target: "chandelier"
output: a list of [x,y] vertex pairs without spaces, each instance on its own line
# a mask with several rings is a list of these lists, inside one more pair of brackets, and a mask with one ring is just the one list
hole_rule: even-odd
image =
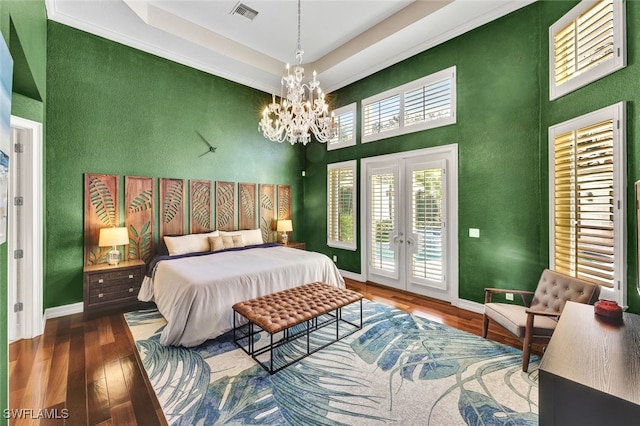
[[281,92],[280,103],[276,102],[275,94],[272,94],[272,102],[264,110],[259,124],[259,128],[265,137],[272,141],[282,142],[286,140],[293,144],[298,143],[307,144],[311,139],[310,131],[319,142],[327,142],[333,136],[333,117],[329,113],[329,107],[325,100],[314,70],[313,79],[307,83],[303,83],[304,69],[301,65],[304,52],[301,48],[300,23],[300,0],[298,0],[298,31],[297,48],[295,56],[296,62],[292,72],[288,63],[286,67],[286,75],[281,79],[282,91],[286,90],[286,97]]

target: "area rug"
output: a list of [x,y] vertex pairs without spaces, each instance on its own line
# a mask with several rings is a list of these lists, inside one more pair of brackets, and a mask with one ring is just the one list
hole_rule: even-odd
[[[144,367],[170,425],[254,424],[269,425],[374,425],[378,424],[423,425],[538,425],[537,357],[533,356],[528,374],[521,371],[521,351],[366,299],[363,304],[364,328],[271,376],[234,343],[232,331],[193,348],[165,347],[159,343],[159,335],[166,322],[155,309],[124,314]],[[358,303],[343,309],[343,316],[355,319],[359,310]],[[325,332],[335,334],[335,327],[328,326]]]

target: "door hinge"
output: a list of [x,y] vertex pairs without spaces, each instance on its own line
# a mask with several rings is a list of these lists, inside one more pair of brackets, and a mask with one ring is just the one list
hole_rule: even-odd
[[24,204],[24,198],[21,196],[16,196],[18,197],[14,197],[14,206],[23,206]]
[[22,249],[18,249],[14,251],[14,259],[22,259],[24,256],[24,251]]
[[14,313],[20,312],[24,310],[23,304],[22,302],[18,302],[14,304]]
[[22,153],[24,152],[24,148],[23,144],[19,143],[15,143],[17,144],[14,144],[14,152],[17,153]]

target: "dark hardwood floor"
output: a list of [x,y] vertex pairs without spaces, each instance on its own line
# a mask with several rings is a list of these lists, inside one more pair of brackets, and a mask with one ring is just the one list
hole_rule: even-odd
[[[15,342],[9,346],[9,375],[10,407],[17,414],[22,414],[22,419],[12,418],[9,424],[50,425],[165,425],[166,421],[137,358],[133,342],[121,312],[86,320],[79,314],[48,320],[43,335],[32,339]],[[453,307],[447,303],[376,285],[347,279],[347,286],[363,294],[365,298],[388,304],[423,317],[478,335],[481,331],[482,315]],[[489,338],[516,347],[522,347],[519,341],[494,326],[490,327]],[[46,419],[53,416],[68,418]]]

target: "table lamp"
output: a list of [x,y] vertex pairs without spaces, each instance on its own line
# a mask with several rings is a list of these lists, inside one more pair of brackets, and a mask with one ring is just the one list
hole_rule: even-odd
[[110,265],[116,266],[120,261],[120,253],[116,246],[129,244],[128,232],[126,227],[113,227],[111,228],[104,228],[100,229],[98,246],[103,247],[112,246],[112,250],[108,251],[107,262]]
[[287,233],[293,230],[292,225],[292,221],[290,220],[279,220],[277,223],[277,232],[282,232],[282,243],[286,245],[288,244],[288,235]]

